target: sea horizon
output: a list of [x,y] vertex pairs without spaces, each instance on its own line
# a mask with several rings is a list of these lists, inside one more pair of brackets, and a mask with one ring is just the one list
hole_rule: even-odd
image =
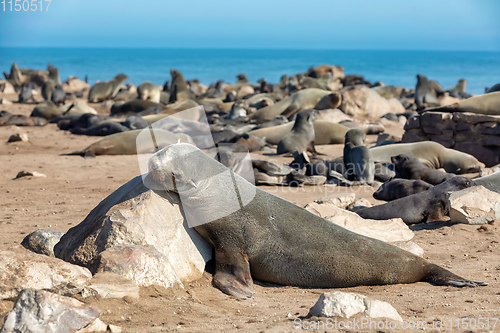
[[66,80],[70,75],[83,79],[87,76],[90,84],[109,79],[122,72],[129,76],[128,82],[138,85],[148,80],[162,86],[170,78],[169,69],[173,68],[181,71],[187,80],[196,79],[207,85],[221,79],[229,83],[235,82],[237,73],[246,73],[251,83],[265,77],[270,83],[277,83],[282,75],[292,75],[306,71],[309,67],[324,64],[339,65],[345,67],[345,73],[361,75],[371,82],[382,82],[387,85],[403,86],[411,89],[416,85],[416,74],[424,74],[430,79],[438,81],[445,90],[451,88],[462,78],[467,79],[467,92],[474,94],[482,94],[485,88],[500,82],[500,51],[482,50],[458,50],[358,49],[244,48],[168,47],[0,47],[0,71],[7,72],[14,61],[21,68],[46,69],[48,62],[59,68],[61,80]]

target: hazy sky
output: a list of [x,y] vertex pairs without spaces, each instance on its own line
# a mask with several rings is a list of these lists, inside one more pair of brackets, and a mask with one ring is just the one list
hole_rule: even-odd
[[0,3],[0,46],[59,47],[187,47],[220,48],[377,49],[472,50],[500,50],[500,0],[349,0],[311,0],[307,1],[263,0],[242,1],[214,0],[169,1],[161,0],[140,1],[118,0],[52,0],[48,11],[26,12],[4,11]]

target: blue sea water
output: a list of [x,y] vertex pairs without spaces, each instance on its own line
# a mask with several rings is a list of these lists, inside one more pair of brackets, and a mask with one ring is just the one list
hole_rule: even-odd
[[314,50],[250,49],[219,49],[99,48],[0,48],[0,71],[8,72],[14,60],[22,68],[45,69],[49,62],[59,68],[62,81],[71,75],[83,79],[86,75],[92,85],[96,80],[107,80],[122,72],[129,76],[129,81],[137,85],[145,81],[161,84],[170,79],[169,69],[173,68],[181,71],[187,79],[199,79],[204,85],[220,79],[230,83],[236,81],[235,75],[244,72],[252,83],[264,77],[271,83],[277,83],[283,74],[291,75],[306,71],[311,65],[330,64],[344,66],[346,74],[358,74],[373,82],[381,81],[387,84],[412,88],[416,85],[416,75],[421,74],[439,82],[445,89],[452,88],[461,77],[467,80],[467,92],[475,94],[482,94],[485,88],[500,82],[500,52],[448,51]]

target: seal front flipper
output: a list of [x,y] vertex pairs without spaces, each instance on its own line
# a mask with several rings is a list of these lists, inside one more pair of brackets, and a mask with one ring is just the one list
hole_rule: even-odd
[[216,271],[213,280],[213,284],[225,293],[241,299],[246,299],[251,297],[255,292],[252,278],[251,277],[250,268],[247,255],[239,253],[234,254],[227,250],[221,249],[215,249]]
[[489,284],[484,282],[473,281],[467,280],[439,266],[434,264],[429,263],[428,267],[429,271],[427,275],[422,278],[422,281],[428,282],[437,285],[451,286],[458,287],[469,287],[486,286]]

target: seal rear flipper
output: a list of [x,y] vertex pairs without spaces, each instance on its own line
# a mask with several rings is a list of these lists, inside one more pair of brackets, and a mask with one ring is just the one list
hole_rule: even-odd
[[474,281],[467,280],[439,266],[434,264],[429,264],[429,273],[421,279],[423,281],[428,282],[432,284],[438,285],[460,287],[469,287],[486,286],[489,284],[484,282]]
[[233,255],[228,251],[216,250],[216,272],[213,279],[213,284],[226,294],[242,299],[250,298],[255,292],[253,282],[251,275],[247,255],[239,254]]

